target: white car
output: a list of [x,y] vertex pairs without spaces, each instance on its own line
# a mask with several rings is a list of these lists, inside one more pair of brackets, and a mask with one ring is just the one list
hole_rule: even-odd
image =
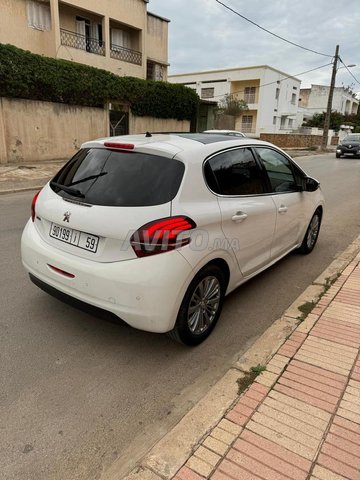
[[247,136],[243,133],[239,131],[233,130],[217,130],[213,129],[215,130],[207,130],[202,132],[202,133],[211,134],[217,134],[233,136],[238,137],[245,137]]
[[271,144],[251,139],[204,134],[182,134],[152,135],[148,134],[101,139],[85,143],[79,151],[33,199],[31,216],[23,232],[21,246],[23,264],[33,282],[47,292],[81,306],[89,305],[118,316],[132,327],[151,332],[169,332],[172,338],[189,345],[199,344],[210,334],[220,315],[225,295],[293,250],[310,253],[316,244],[323,212],[323,196],[316,180],[307,176],[289,156]]

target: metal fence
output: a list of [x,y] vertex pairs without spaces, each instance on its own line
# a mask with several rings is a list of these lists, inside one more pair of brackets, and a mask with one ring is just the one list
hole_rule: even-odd
[[100,55],[105,56],[105,41],[101,40],[77,33],[63,29],[60,29],[61,39],[61,44],[78,49],[84,50],[88,52]]
[[113,58],[120,60],[138,65],[142,65],[142,53],[135,50],[129,49],[128,48],[113,44],[111,44],[111,48],[110,55]]

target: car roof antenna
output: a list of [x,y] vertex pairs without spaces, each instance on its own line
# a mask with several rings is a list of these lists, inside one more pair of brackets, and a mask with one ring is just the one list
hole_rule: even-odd
[[152,137],[152,134],[151,133],[147,131],[145,135],[145,137],[148,137],[146,138],[151,137]]

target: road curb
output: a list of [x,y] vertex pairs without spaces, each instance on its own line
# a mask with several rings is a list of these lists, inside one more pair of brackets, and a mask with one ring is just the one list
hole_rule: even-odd
[[22,192],[26,192],[34,190],[40,190],[42,189],[44,185],[39,185],[37,186],[33,186],[18,188],[4,190],[0,190],[0,195],[2,195]]
[[[279,319],[260,336],[245,354],[240,357],[228,371],[194,407],[180,420],[178,424],[153,446],[140,463],[130,474],[126,476],[126,480],[170,480],[186,462],[193,452],[220,421],[225,413],[238,401],[240,396],[237,383],[249,370],[252,366],[267,364],[292,332],[296,329],[306,332],[316,320],[317,316],[310,313],[300,327],[299,324],[302,312],[298,308],[309,302],[318,303],[333,281],[338,278],[360,251],[360,234],[323,272],[290,306]],[[101,479],[108,480],[120,480],[116,461]],[[314,311],[324,308],[319,304]]]

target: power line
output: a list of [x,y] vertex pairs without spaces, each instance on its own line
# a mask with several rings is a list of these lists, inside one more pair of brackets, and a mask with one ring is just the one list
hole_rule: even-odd
[[316,54],[319,55],[331,58],[334,56],[332,55],[328,55],[303,46],[289,40],[268,30],[250,19],[243,15],[238,12],[221,1],[219,0],[215,0],[216,2],[233,13],[262,30],[277,38],[282,40],[292,45],[302,49]]
[[359,81],[353,74],[349,69],[347,65],[343,62],[343,60],[339,57],[340,62],[342,63],[348,72],[356,82],[360,85],[360,82]]
[[[258,87],[259,89],[264,87],[270,85],[287,80],[287,79],[297,77],[320,69],[326,67],[330,65],[332,65],[331,61],[330,63],[311,69],[294,75],[290,75],[283,78],[279,80],[274,81],[259,85]],[[245,90],[240,90],[238,91],[233,92],[229,95],[232,95],[240,93],[245,93]],[[221,95],[215,95],[211,98],[224,97],[225,93]]]

